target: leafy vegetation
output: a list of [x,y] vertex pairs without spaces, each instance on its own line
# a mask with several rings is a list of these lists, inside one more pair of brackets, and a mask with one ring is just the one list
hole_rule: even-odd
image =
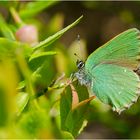
[[[140,113],[139,104],[135,105],[129,110],[121,116],[112,112],[109,106],[103,104],[89,94],[86,87],[79,85],[76,80],[73,84],[70,81],[70,74],[76,70],[76,58],[73,53],[77,53],[80,58],[85,59],[87,58],[87,48],[85,40],[81,39],[79,48],[79,42],[74,41],[67,47],[61,42],[60,38],[70,33],[69,31],[75,30],[75,26],[80,26],[84,21],[82,20],[83,16],[78,17],[72,22],[64,26],[64,22],[65,16],[61,13],[56,13],[48,19],[42,19],[43,15],[56,5],[62,2],[57,1],[45,1],[45,2],[37,0],[36,2],[23,2],[19,1],[9,2],[8,1],[0,2],[0,9],[4,7],[4,12],[0,14],[0,139],[15,138],[28,138],[35,139],[33,138],[58,139],[75,139],[80,135],[88,124],[94,124],[98,123],[103,125],[110,129],[112,133],[115,132],[122,138],[140,138],[139,132],[140,130],[139,123],[130,121],[132,119],[138,118]],[[98,2],[80,2],[83,7],[91,10],[93,9],[98,11],[101,6],[103,10],[107,10],[103,5]],[[129,11],[126,10],[120,13],[120,17],[126,22],[132,23],[133,19]]]
[[[54,64],[56,60],[55,55],[59,55],[59,51],[54,47],[62,45],[56,41],[66,32],[80,22],[82,16],[76,20],[76,21],[52,35],[48,36],[45,40],[38,42],[38,32],[35,25],[32,23],[28,24],[25,19],[30,17],[34,19],[34,16],[43,10],[55,3],[49,1],[45,3],[43,2],[29,2],[23,5],[23,8],[17,11],[14,5],[10,9],[11,14],[9,16],[14,19],[8,22],[4,18],[1,14],[0,19],[0,27],[1,31],[0,46],[0,72],[1,70],[0,79],[1,94],[0,111],[0,127],[3,128],[0,134],[0,138],[74,138],[74,136],[77,136],[85,120],[85,116],[82,115],[87,109],[90,100],[85,100],[90,96],[83,96],[82,100],[77,102],[75,108],[72,107],[75,101],[70,84],[68,84],[68,78],[65,76],[61,76]],[[77,99],[81,98],[82,94],[78,96],[77,92],[74,93],[77,94]],[[75,121],[75,114],[77,119]],[[59,118],[61,118],[61,124],[60,122]],[[54,41],[57,43],[53,43]]]

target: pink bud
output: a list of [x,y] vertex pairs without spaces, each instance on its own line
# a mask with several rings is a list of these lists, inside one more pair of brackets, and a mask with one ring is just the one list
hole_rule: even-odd
[[34,45],[38,43],[38,33],[37,28],[33,25],[25,25],[23,26],[19,29],[17,30],[16,35],[17,40],[21,42],[28,43],[33,46]]

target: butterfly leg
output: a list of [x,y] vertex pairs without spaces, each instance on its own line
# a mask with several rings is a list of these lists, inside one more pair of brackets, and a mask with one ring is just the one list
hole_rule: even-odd
[[75,77],[75,72],[74,72],[72,73],[71,73],[70,77],[71,81],[73,81]]

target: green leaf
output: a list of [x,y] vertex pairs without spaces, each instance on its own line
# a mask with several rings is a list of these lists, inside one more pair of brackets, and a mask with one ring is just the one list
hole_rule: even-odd
[[44,52],[34,53],[30,56],[29,61],[31,61],[37,58],[46,56],[51,55],[53,55],[58,54],[56,52],[52,51],[47,51],[49,52]]
[[[80,101],[79,103],[72,108],[72,98],[73,94],[69,86],[64,90],[64,91],[61,96],[60,105],[61,124],[61,126],[62,130],[70,132],[74,137],[77,136],[84,126],[84,122],[85,122],[87,116],[86,116],[88,109],[90,101],[94,98],[95,98],[94,96],[89,98],[89,94],[85,92],[88,92],[81,89],[80,91],[77,87],[77,90],[81,92],[80,95],[78,92],[78,97]],[[82,96],[82,93],[86,95]]]
[[19,116],[26,106],[29,100],[29,94],[28,94],[24,92],[21,92],[17,94],[16,98],[17,112],[18,117]]
[[32,138],[33,138],[37,137],[39,132],[41,133],[44,129],[47,133],[48,132],[51,130],[51,123],[50,125],[51,121],[47,119],[49,119],[49,116],[47,116],[45,111],[44,110],[40,111],[42,110],[35,110],[32,108],[30,108],[30,111],[23,113],[21,118],[18,123],[19,129],[20,130],[21,128],[22,132],[26,132],[24,133],[30,135],[27,137]]
[[61,128],[62,130],[66,130],[65,123],[67,117],[72,107],[72,97],[71,88],[68,86],[61,95],[60,105],[60,109],[61,121]]
[[32,78],[34,82],[38,85],[45,86],[43,87],[49,86],[51,82],[54,78],[54,77],[56,74],[56,70],[54,66],[55,65],[53,59],[52,55],[50,56],[45,56],[45,60],[43,57],[40,57],[37,59],[30,61],[29,64],[31,70],[34,71],[32,75]]
[[4,20],[4,19],[0,14],[0,29],[4,37],[5,37],[11,40],[15,40],[14,34],[13,33],[10,28],[9,28],[7,24]]
[[87,114],[90,101],[94,98],[93,97],[88,99],[87,99],[79,103],[75,108],[70,111],[67,117],[65,122],[65,126],[66,130],[70,132],[74,137],[76,137],[84,126],[83,127],[84,123],[84,120],[85,122],[87,117],[86,113]]
[[79,103],[80,102],[84,100],[89,98],[89,93],[87,89],[84,85],[77,84],[77,81],[73,83],[74,87],[75,87],[78,94],[79,99]]
[[60,38],[64,33],[73,27],[77,24],[79,23],[83,16],[80,17],[74,22],[68,26],[61,30],[55,34],[49,37],[45,40],[39,43],[38,45],[34,46],[33,50],[38,50],[38,49],[46,47],[56,40]]
[[9,114],[8,109],[7,102],[5,90],[4,91],[3,87],[0,87],[0,127],[3,126],[5,126],[7,123],[9,115],[8,112]]
[[66,131],[61,131],[63,139],[73,139],[74,140],[74,137],[71,135],[72,134]]
[[0,63],[0,127],[2,126],[11,125],[11,121],[13,124],[13,118],[15,114],[15,96],[17,92],[16,90],[17,84],[18,78],[17,80],[17,75],[16,71],[15,66],[11,60],[7,58],[5,59],[0,59],[1,60]]
[[5,57],[7,57],[12,56],[10,57],[15,58],[13,56],[15,52],[16,48],[20,47],[19,46],[19,44],[17,42],[9,40],[9,39],[4,38],[0,38],[0,58]]
[[25,81],[20,81],[22,82],[19,82],[17,89],[19,90],[24,88],[25,86]]
[[19,48],[23,48],[24,54],[27,58],[31,53],[31,48],[26,44],[21,43],[16,41],[14,41],[4,38],[0,38],[0,57],[5,56],[3,57],[7,56],[11,56],[11,58],[14,54],[15,56],[15,54],[18,49]]
[[44,1],[46,2],[41,1],[38,1],[34,2],[28,2],[23,9],[20,10],[19,14],[21,18],[29,18],[34,16],[37,15],[37,14],[45,9],[46,9],[55,4],[56,4],[57,1]]

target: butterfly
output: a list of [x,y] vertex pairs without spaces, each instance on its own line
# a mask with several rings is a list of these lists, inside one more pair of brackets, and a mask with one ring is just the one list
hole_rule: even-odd
[[119,114],[126,109],[128,109],[132,104],[136,102],[140,94],[140,79],[138,73],[139,75],[140,70],[139,66],[140,56],[140,32],[137,28],[133,28],[125,31],[115,37],[102,46],[100,47],[91,54],[89,56],[85,62],[81,60],[77,60],[77,65],[78,71],[74,73],[74,75],[78,80],[81,85],[83,85],[87,86],[90,91],[102,102],[111,106],[114,112],[115,111],[119,113]]

